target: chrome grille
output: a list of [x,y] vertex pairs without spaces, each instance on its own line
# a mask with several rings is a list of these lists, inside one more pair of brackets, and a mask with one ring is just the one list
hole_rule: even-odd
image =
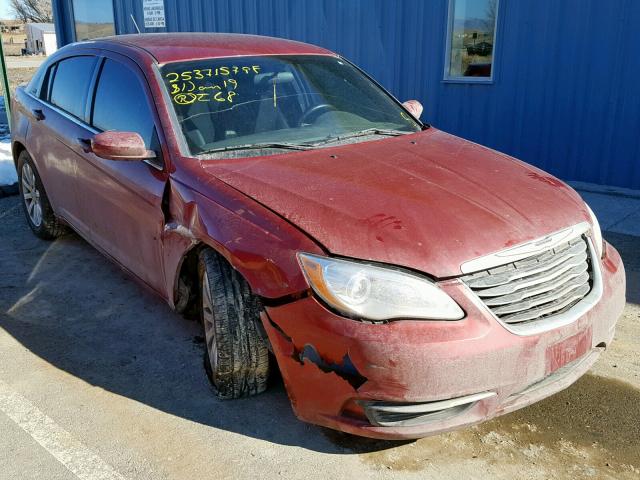
[[463,282],[476,293],[486,306],[502,321],[509,324],[521,324],[533,322],[567,311],[590,293],[593,283],[593,276],[587,240],[581,236],[567,242],[562,243],[542,253],[498,267],[471,274],[462,278]]

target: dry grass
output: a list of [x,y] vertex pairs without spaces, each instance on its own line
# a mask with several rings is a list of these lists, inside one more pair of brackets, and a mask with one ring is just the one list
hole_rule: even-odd
[[[29,81],[36,72],[37,68],[8,68],[8,75],[11,92],[14,93],[17,86],[21,84]],[[0,81],[0,92],[4,93],[4,88],[1,84],[3,83]]]
[[22,33],[18,34],[13,34],[3,33],[2,35],[3,49],[6,56],[17,56],[21,55],[21,51],[24,46],[26,39],[26,34]]
[[4,43],[3,45],[3,49],[6,56],[20,56],[21,52],[24,47],[24,43],[16,43],[12,44]]

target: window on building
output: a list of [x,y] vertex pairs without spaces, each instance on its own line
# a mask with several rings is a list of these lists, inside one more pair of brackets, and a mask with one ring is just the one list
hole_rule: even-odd
[[113,8],[112,0],[73,0],[73,13],[75,25],[76,41],[80,41],[100,37],[115,35]]
[[445,72],[445,80],[484,81],[493,79],[495,42],[499,0],[449,0],[449,18]]
[[79,56],[65,59],[58,62],[51,88],[50,101],[53,104],[80,119],[84,119],[87,95],[94,69],[96,58],[91,56]]
[[140,133],[148,148],[153,144],[154,123],[151,112],[146,100],[147,95],[138,78],[129,67],[113,60],[106,59],[101,72],[95,94],[92,119],[92,125],[96,128],[103,131],[114,130]]

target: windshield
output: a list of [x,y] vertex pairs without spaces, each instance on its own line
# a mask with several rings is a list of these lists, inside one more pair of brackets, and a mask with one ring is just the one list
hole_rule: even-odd
[[166,64],[160,70],[191,155],[208,155],[218,157],[238,156],[238,150],[272,149],[307,149],[339,143],[366,140],[377,135],[396,135],[419,131],[421,126],[387,94],[353,66],[338,57],[330,56],[257,56],[199,60]]

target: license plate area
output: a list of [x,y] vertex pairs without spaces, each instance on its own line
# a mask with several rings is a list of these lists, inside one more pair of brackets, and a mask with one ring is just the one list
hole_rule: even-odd
[[592,342],[592,329],[589,328],[584,331],[577,334],[548,347],[546,354],[546,374],[549,375],[565,365],[576,360],[584,355],[591,350]]

